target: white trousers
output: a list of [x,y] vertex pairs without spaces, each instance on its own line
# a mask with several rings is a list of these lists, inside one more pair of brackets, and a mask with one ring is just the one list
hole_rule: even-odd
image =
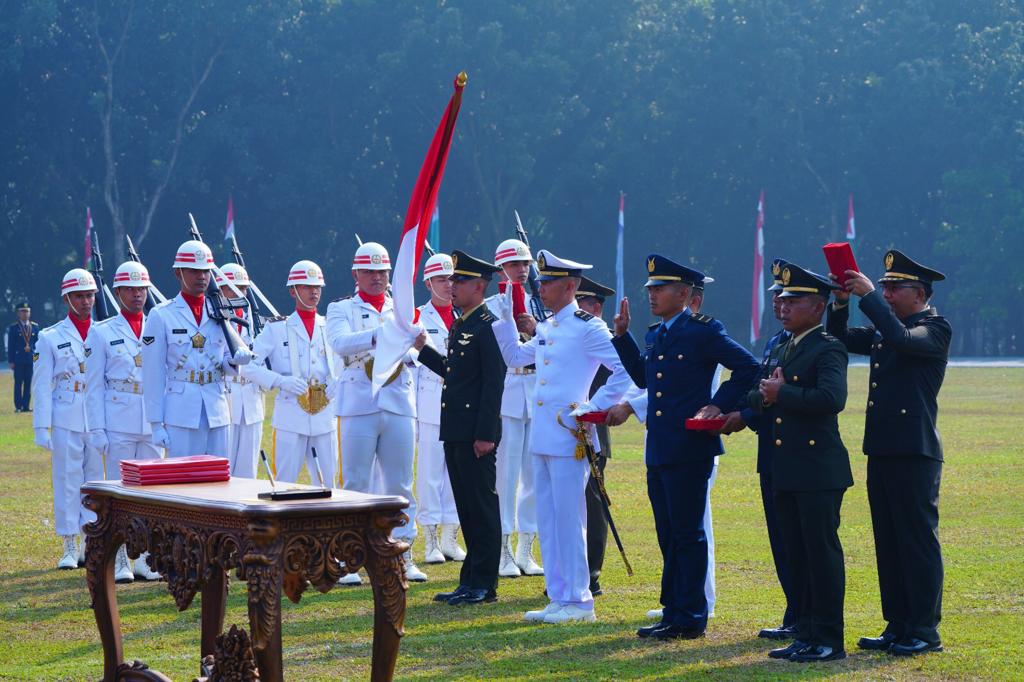
[[79,533],[82,526],[95,520],[97,516],[81,504],[82,497],[80,489],[84,481],[103,480],[103,467],[102,458],[99,452],[87,445],[85,433],[72,431],[54,426],[51,430],[51,442],[52,478],[55,524],[55,530],[58,536],[74,535]]
[[229,428],[229,444],[228,455],[231,475],[235,477],[252,478],[257,478],[259,450],[261,445],[263,426],[262,421],[254,424],[232,424]]
[[718,465],[716,456],[716,462],[713,467],[708,483],[708,491],[703,521],[703,525],[707,540],[708,554],[708,568],[705,583],[705,592],[707,603],[707,608],[709,616],[713,615],[716,601],[715,562],[715,550],[711,504],[711,494],[717,475]]
[[590,474],[589,465],[585,459],[577,460],[574,456],[556,457],[532,453],[537,506],[538,531],[548,598],[562,605],[570,605],[593,610],[593,596],[589,588],[590,581],[586,542],[587,525],[585,491]]
[[502,432],[496,458],[496,476],[502,534],[510,534],[518,531],[524,533],[538,533],[537,506],[534,478],[533,454],[528,450],[530,431],[530,420],[502,416]]
[[[411,504],[405,511],[410,519],[408,524],[394,529],[392,536],[411,542],[416,536],[416,500],[413,494],[413,466],[415,442],[415,417],[400,415],[381,410],[372,414],[353,416],[342,416],[340,422],[342,477],[343,489],[361,492],[404,496]],[[374,463],[380,468],[380,485],[374,485]]]
[[303,464],[305,463],[312,485],[320,485],[319,475],[312,454],[312,448],[316,449],[318,462],[324,479],[323,486],[333,488],[337,486],[337,435],[334,431],[314,436],[308,436],[276,428],[275,433],[274,457],[277,481],[289,483],[296,482]]
[[421,525],[458,524],[459,520],[446,465],[443,444],[439,439],[439,425],[419,422],[417,437],[416,492],[418,510],[416,520]]
[[165,427],[169,438],[170,444],[167,450],[167,457],[181,457],[206,454],[223,457],[228,457],[230,436],[229,431],[229,426],[210,428],[205,408],[201,408],[199,428],[178,427],[169,425]]
[[151,435],[135,434],[113,431],[107,431],[108,445],[104,458],[105,479],[110,480],[117,480],[121,479],[120,462],[126,460],[161,458],[161,449],[152,443]]

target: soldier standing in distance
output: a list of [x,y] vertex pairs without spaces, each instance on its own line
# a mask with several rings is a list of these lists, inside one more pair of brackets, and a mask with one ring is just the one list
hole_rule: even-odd
[[15,412],[31,412],[31,390],[33,362],[33,355],[39,332],[39,325],[30,320],[31,310],[28,302],[20,302],[17,307],[18,321],[9,326],[6,335],[6,351],[9,366],[13,373],[14,382],[13,387]]

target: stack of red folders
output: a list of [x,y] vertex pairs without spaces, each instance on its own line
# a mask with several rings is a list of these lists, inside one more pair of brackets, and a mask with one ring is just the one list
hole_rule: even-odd
[[198,455],[194,456],[163,459],[121,460],[121,480],[126,485],[157,485],[183,483],[218,482],[230,480],[230,469],[229,462],[226,458],[209,455]]

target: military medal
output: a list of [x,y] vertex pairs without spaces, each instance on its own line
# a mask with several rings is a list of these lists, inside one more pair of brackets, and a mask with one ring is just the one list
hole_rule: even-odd
[[142,366],[142,358],[141,354],[136,354],[138,355],[135,355],[133,359],[134,359],[135,366],[141,368]]
[[200,349],[204,348],[206,339],[199,331],[193,336],[191,337],[192,347],[195,348]]
[[84,374],[86,371],[85,363],[83,362],[79,362],[79,367],[80,373]]
[[26,352],[31,352],[30,344],[31,336],[31,327],[27,328],[22,324],[21,332],[25,343],[24,350]]

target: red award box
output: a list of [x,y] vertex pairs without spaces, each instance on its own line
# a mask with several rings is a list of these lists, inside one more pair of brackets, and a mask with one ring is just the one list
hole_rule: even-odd
[[823,250],[830,272],[838,278],[838,284],[844,287],[846,278],[845,271],[850,270],[860,272],[853,255],[852,249],[847,241],[840,243],[830,243],[823,246]]
[[695,430],[700,431],[704,430],[711,431],[719,429],[725,425],[726,421],[725,417],[719,417],[715,418],[701,419],[690,418],[685,421],[685,428],[689,430]]
[[145,485],[194,482],[225,481],[230,478],[229,462],[226,458],[203,455],[188,457],[162,459],[126,460],[121,461],[121,479],[127,485]]
[[607,411],[598,411],[587,413],[578,417],[579,421],[596,424],[604,424],[607,417]]

